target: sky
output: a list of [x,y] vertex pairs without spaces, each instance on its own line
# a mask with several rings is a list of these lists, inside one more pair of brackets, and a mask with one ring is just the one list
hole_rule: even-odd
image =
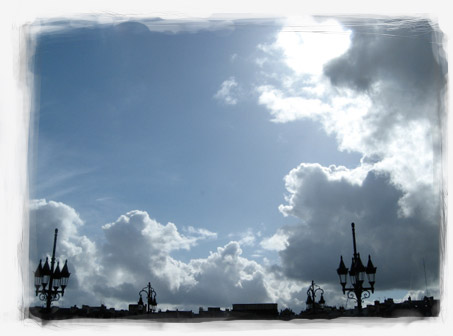
[[[51,253],[54,228],[58,228],[57,259],[67,260],[72,277],[60,306],[105,305],[123,309],[138,300],[138,292],[150,282],[157,292],[158,308],[196,309],[200,306],[231,307],[233,303],[277,302],[280,308],[305,309],[306,292],[312,280],[324,289],[326,304],[351,308],[356,304],[343,295],[336,272],[341,254],[349,268],[352,252],[351,222],[356,223],[357,247],[365,264],[369,253],[377,270],[375,292],[369,299],[439,297],[442,206],[442,135],[447,68],[440,30],[433,21],[408,18],[295,17],[278,19],[239,19],[202,21],[118,18],[108,23],[80,19],[39,22],[28,66],[33,75],[34,92],[30,163],[30,272]],[[32,296],[31,304],[42,304]]]

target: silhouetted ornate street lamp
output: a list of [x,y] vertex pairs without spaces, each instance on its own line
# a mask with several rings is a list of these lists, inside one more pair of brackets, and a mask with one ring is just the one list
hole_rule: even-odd
[[[345,266],[341,255],[340,264],[337,270],[340,279],[340,283],[342,286],[343,294],[347,294],[348,298],[356,300],[359,312],[362,310],[362,300],[370,297],[370,291],[374,294],[374,289],[376,269],[372,263],[370,255],[368,257],[368,263],[365,269],[360,257],[360,253],[357,254],[355,234],[355,224],[351,223],[352,230],[354,254],[353,255],[351,267],[349,271],[349,274],[352,287],[346,288],[348,270]],[[367,276],[370,287],[363,287],[365,273]]]
[[144,287],[139,293],[140,298],[139,301],[139,305],[141,301],[142,306],[143,305],[143,301],[141,296],[142,294],[142,292],[147,294],[147,300],[148,304],[147,311],[148,313],[152,311],[153,313],[155,310],[157,305],[156,298],[156,292],[151,286],[150,282],[149,282],[147,287]]
[[70,275],[67,264],[67,259],[61,271],[58,261],[55,268],[55,254],[58,229],[55,229],[54,242],[50,267],[47,258],[43,267],[41,259],[34,275],[34,282],[36,290],[34,295],[39,296],[40,301],[46,301],[46,307],[47,311],[50,311],[51,301],[57,301],[64,295],[64,291],[68,283]]
[[312,281],[311,285],[307,291],[307,299],[306,303],[307,305],[307,309],[311,309],[311,310],[314,314],[316,310],[316,292],[320,292],[321,296],[319,301],[318,304],[321,308],[323,308],[325,303],[324,296],[323,298],[324,291],[321,287],[315,284],[313,280]]

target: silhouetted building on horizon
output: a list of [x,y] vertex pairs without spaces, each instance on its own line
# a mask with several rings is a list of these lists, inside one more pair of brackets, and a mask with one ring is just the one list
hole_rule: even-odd
[[136,304],[129,304],[128,309],[131,314],[142,314],[146,313],[146,307],[144,305]]
[[276,318],[279,316],[278,307],[278,303],[251,303],[249,304],[233,304],[232,316],[238,318],[258,318],[262,317],[271,318]]
[[134,304],[129,304],[129,310],[117,310],[113,308],[108,308],[104,305],[98,306],[83,305],[79,309],[76,305],[69,308],[52,307],[50,313],[42,307],[30,307],[28,311],[30,317],[36,317],[45,320],[55,320],[77,318],[114,318],[137,319],[158,319],[164,321],[183,322],[188,319],[199,318],[226,320],[245,319],[280,319],[284,320],[299,319],[333,319],[339,317],[383,317],[387,318],[410,317],[435,317],[439,315],[440,309],[440,301],[431,297],[425,297],[421,300],[413,300],[409,299],[401,303],[396,303],[390,298],[382,302],[377,300],[363,308],[360,314],[357,308],[349,309],[325,306],[317,311],[307,310],[303,311],[299,314],[295,314],[290,308],[286,308],[279,313],[277,303],[252,303],[232,304],[232,310],[227,308],[223,310],[219,307],[199,308],[198,315],[191,311],[175,310],[170,310],[148,313],[144,305]]
[[406,317],[410,316],[415,317],[434,317],[439,315],[440,311],[440,301],[430,297],[425,297],[421,300],[412,300],[410,297],[405,301],[401,303],[394,303],[392,298],[387,299],[382,303],[376,300],[373,305],[367,305],[364,313],[368,316],[393,317]]
[[230,317],[230,309],[227,309],[223,310],[219,307],[208,307],[206,311],[203,307],[200,307],[199,310],[198,317],[207,318],[225,318]]

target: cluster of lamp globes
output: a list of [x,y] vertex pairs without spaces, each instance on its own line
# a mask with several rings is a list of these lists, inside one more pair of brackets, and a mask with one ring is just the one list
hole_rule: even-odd
[[[66,259],[64,266],[60,270],[59,261],[53,271],[49,265],[48,259],[47,257],[44,266],[42,266],[42,261],[41,259],[35,273],[34,281],[36,290],[36,296],[39,293],[46,293],[50,291],[52,293],[61,293],[62,297],[64,295],[64,291],[68,283],[69,278],[70,274],[68,270],[67,261]],[[50,283],[52,288],[47,288]],[[61,287],[61,291],[57,290]]]
[[[357,255],[353,257],[351,266],[349,272],[345,265],[341,256],[340,264],[337,270],[337,274],[339,275],[341,285],[342,285],[343,294],[345,294],[345,291],[355,289],[362,288],[363,283],[365,274],[367,275],[368,281],[370,285],[370,290],[374,293],[375,276],[377,267],[374,267],[369,254],[368,259],[367,267],[364,266],[362,262],[360,257],[360,253],[357,253]],[[347,278],[348,272],[350,277],[353,288],[346,288]]]

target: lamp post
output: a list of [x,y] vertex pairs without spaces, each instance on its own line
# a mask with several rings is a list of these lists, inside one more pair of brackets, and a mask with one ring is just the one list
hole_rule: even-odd
[[36,290],[35,292],[35,296],[39,296],[39,299],[46,302],[46,310],[50,312],[51,301],[57,301],[64,295],[64,291],[68,283],[70,274],[68,270],[67,259],[62,269],[61,269],[58,261],[55,268],[55,255],[58,229],[55,230],[53,249],[50,266],[47,257],[43,267],[41,259],[34,275],[34,282]]
[[147,294],[147,300],[148,304],[147,308],[147,312],[150,313],[151,311],[154,312],[157,305],[156,298],[156,292],[151,286],[150,282],[149,282],[147,287],[145,287],[139,292],[140,300],[139,298],[139,303],[142,302],[143,304],[142,296],[141,298],[142,292]]
[[312,281],[311,285],[307,291],[307,299],[306,303],[307,305],[307,309],[311,309],[312,313],[315,313],[316,309],[316,292],[320,292],[321,296],[319,301],[318,303],[321,308],[324,306],[325,302],[323,295],[324,294],[324,290],[319,286],[315,284],[313,280]]
[[[348,268],[345,267],[342,256],[341,255],[340,264],[337,270],[342,288],[343,294],[347,293],[348,299],[353,299],[357,302],[357,306],[360,314],[362,307],[362,303],[363,299],[370,298],[370,292],[374,294],[374,289],[376,268],[372,263],[370,255],[368,257],[368,263],[365,269],[360,257],[360,253],[357,253],[355,234],[355,224],[352,223],[353,248],[354,252],[351,266],[349,271],[349,275],[352,287],[346,287],[347,281]],[[370,287],[363,287],[364,279],[364,275],[366,273]]]

